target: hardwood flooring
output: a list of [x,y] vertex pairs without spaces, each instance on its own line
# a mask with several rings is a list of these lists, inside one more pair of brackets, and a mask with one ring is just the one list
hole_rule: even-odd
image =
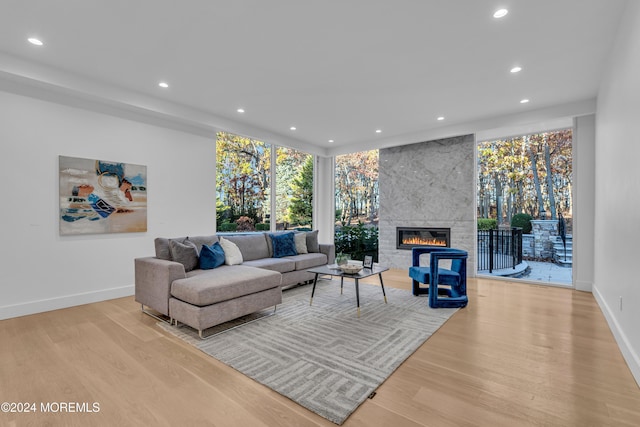
[[[362,404],[344,423],[344,427],[379,426],[640,426],[640,390],[624,361],[603,316],[591,294],[565,289],[483,279],[471,279],[469,285],[470,304],[456,313],[379,388],[375,397]],[[161,330],[154,319],[141,313],[132,296],[68,309],[0,321],[0,402],[36,405],[34,413],[0,412],[0,426],[230,426],[334,426],[328,421],[259,384]],[[393,270],[384,274],[385,285],[408,289],[411,285],[405,271]],[[59,410],[67,402],[82,404],[70,413]]]

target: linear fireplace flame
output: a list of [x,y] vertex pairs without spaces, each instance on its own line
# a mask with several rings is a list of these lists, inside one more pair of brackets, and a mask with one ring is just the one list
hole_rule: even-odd
[[434,246],[446,246],[446,240],[438,238],[426,238],[420,237],[414,236],[416,237],[411,237],[403,238],[401,244],[404,245],[421,246],[425,245]]
[[410,249],[414,247],[425,246],[435,246],[450,247],[450,228],[411,227],[397,227],[397,249]]

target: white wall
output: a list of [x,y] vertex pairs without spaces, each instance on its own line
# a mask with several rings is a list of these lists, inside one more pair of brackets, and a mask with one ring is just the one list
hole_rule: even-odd
[[314,216],[313,220],[314,228],[319,230],[319,234],[318,238],[320,243],[334,243],[335,205],[335,185],[334,158],[317,156],[316,163],[314,189]]
[[[2,203],[2,218],[0,225],[2,239],[0,319],[133,294],[134,273],[133,262],[134,257],[153,255],[153,237],[213,233],[215,229],[215,136],[208,138],[0,91],[0,199]],[[58,230],[58,155],[100,159],[146,165],[148,176],[148,231],[144,233],[76,236],[60,236]]]
[[595,221],[595,195],[594,191],[595,183],[595,115],[587,115],[574,119],[573,132],[573,168],[574,172],[573,189],[573,280],[576,290],[593,292],[594,268],[594,237],[593,233]]
[[640,105],[637,100],[640,95],[640,15],[640,2],[629,2],[619,32],[598,96],[596,128],[596,171],[595,184],[596,198],[595,215],[594,294],[605,314],[626,360],[640,385],[640,280],[638,243],[640,239],[640,175],[638,171],[640,155]]

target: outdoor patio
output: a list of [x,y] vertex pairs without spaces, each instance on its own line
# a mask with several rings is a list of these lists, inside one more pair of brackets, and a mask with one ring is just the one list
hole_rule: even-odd
[[477,271],[478,275],[489,276],[512,277],[528,281],[537,281],[549,283],[554,283],[572,286],[572,268],[560,266],[552,262],[528,261],[524,261],[513,268],[508,268],[495,270],[491,273],[487,270],[483,270]]

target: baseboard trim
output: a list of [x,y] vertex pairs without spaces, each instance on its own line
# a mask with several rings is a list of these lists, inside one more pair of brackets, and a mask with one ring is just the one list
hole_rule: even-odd
[[630,343],[627,336],[621,328],[613,312],[596,286],[594,284],[593,289],[593,294],[605,317],[624,358],[638,386],[640,386],[640,356],[634,349]]
[[134,295],[134,286],[130,285],[122,287],[106,289],[96,291],[63,296],[54,298],[27,302],[13,305],[0,306],[0,320],[12,318],[66,308],[118,298]]

